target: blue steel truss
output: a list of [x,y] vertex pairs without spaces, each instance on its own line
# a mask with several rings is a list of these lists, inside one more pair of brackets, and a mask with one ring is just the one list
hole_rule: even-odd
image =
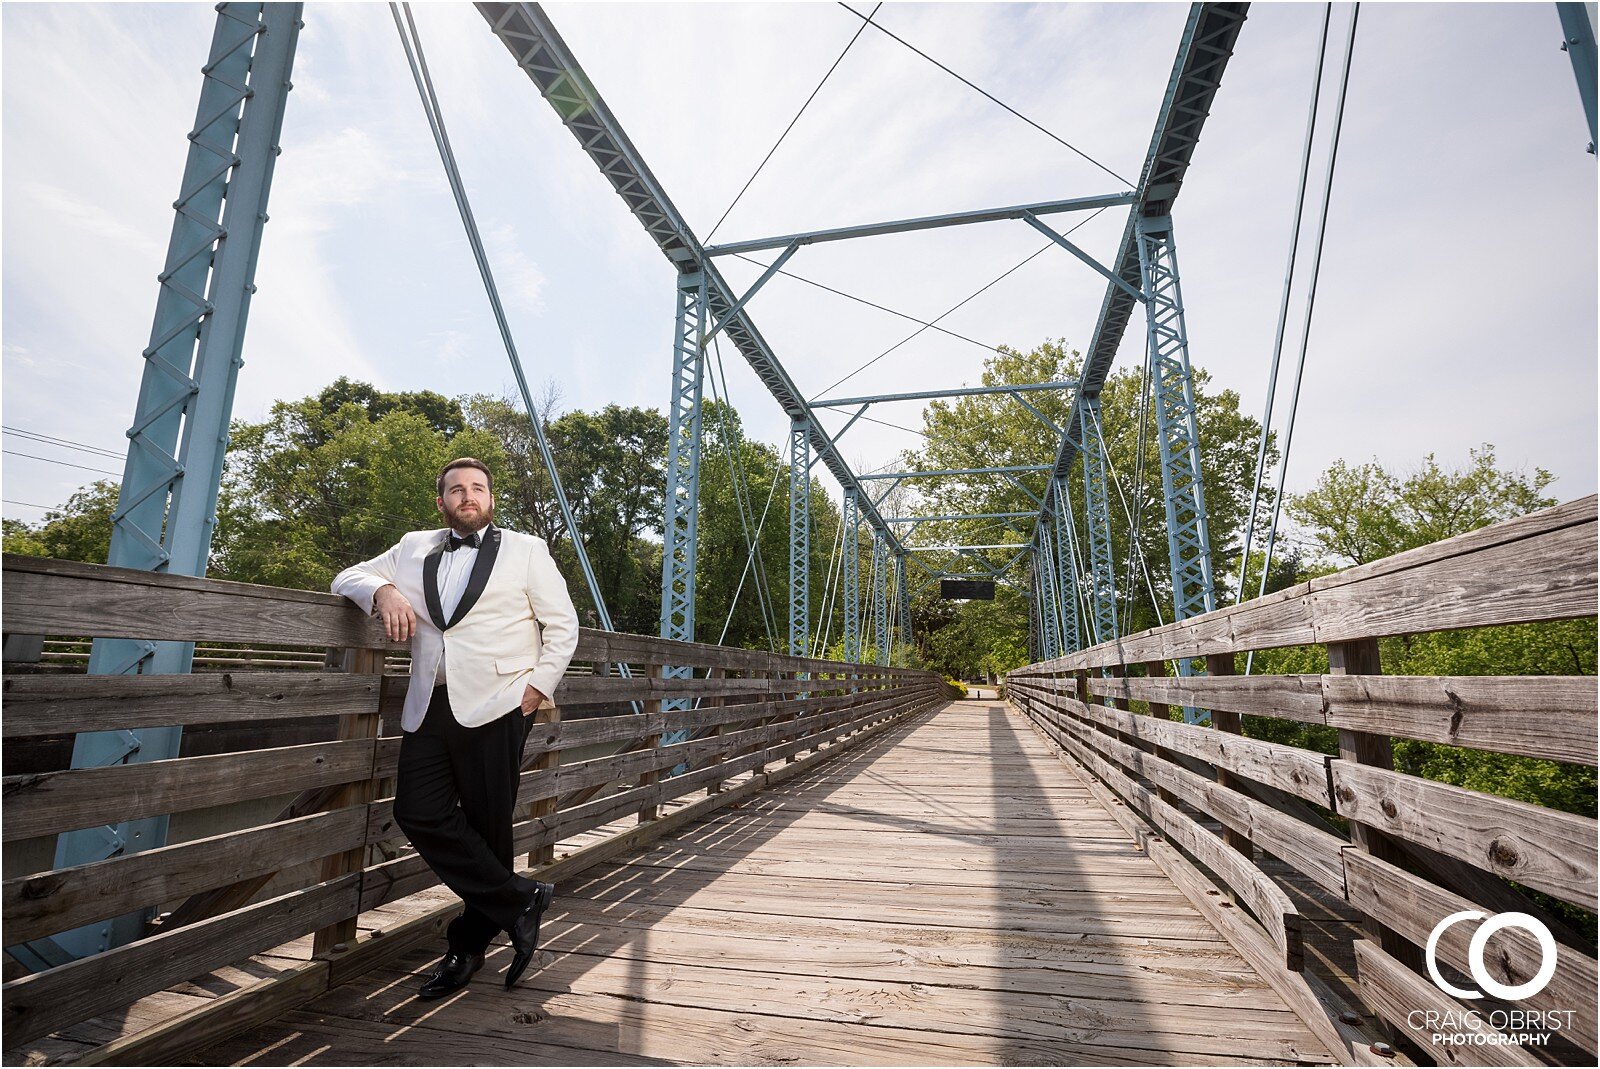
[[1058,601],[1057,578],[1051,536],[1048,528],[1041,525],[1038,530],[1034,554],[1034,570],[1040,577],[1041,609],[1041,643],[1045,659],[1053,659],[1060,656],[1062,652],[1060,637],[1060,611]]
[[1075,527],[1069,487],[1065,478],[1054,481],[1054,507],[1055,545],[1057,556],[1058,589],[1062,595],[1062,654],[1071,653],[1084,648],[1082,621],[1080,615],[1080,584],[1078,574]]
[[876,664],[888,666],[890,640],[888,602],[889,552],[886,540],[876,534],[873,539],[874,551],[873,580],[873,634],[876,647]]
[[669,431],[663,555],[661,637],[685,641],[694,641],[694,604],[698,489],[701,457],[702,405],[706,352],[699,342],[704,333],[707,313],[706,282],[703,273],[678,277]]
[[1099,397],[1080,397],[1077,421],[1080,427],[1084,461],[1086,527],[1088,535],[1092,619],[1095,644],[1104,643],[1117,638],[1117,605],[1115,571],[1112,548],[1107,472],[1108,460],[1103,441]]
[[1193,385],[1177,261],[1170,217],[1141,220],[1139,248],[1142,274],[1146,288],[1151,380],[1154,397],[1166,515],[1175,619],[1185,619],[1215,609],[1208,517],[1205,504]]
[[907,553],[902,550],[895,555],[895,579],[897,598],[899,629],[899,641],[908,653],[913,641],[912,633],[911,596],[907,572]]
[[809,656],[810,467],[811,461],[807,425],[796,420],[791,427],[790,439],[789,632],[789,653],[794,656]]
[[[220,3],[174,216],[136,407],[107,560],[109,565],[183,575],[204,576],[216,522],[216,504],[248,311],[298,33],[302,4]],[[59,835],[54,858],[57,869],[165,845],[166,815]],[[82,733],[74,741],[72,767],[94,767],[177,757],[181,728]],[[92,644],[90,674],[183,674],[190,671],[194,644],[101,639]],[[66,932],[34,945],[34,953],[57,961],[92,954],[144,935],[143,916],[136,914]]]
[[843,562],[844,660],[851,663],[859,663],[861,654],[860,627],[859,552],[859,516],[856,491],[848,488],[844,490],[841,520],[843,527]]

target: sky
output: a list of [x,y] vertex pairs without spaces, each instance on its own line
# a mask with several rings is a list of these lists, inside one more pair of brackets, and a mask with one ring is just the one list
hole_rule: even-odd
[[[1503,465],[1554,473],[1553,495],[1565,501],[1596,491],[1596,164],[1553,4],[1367,4],[1361,9],[1288,484],[1302,491],[1334,460],[1465,465],[1469,449],[1492,442]],[[186,148],[215,14],[210,4],[5,4],[0,10],[0,206],[3,210],[3,515],[33,521],[90,480],[120,473]],[[235,402],[236,418],[262,420],[275,400],[305,397],[342,374],[392,390],[509,393],[514,384],[386,4],[306,5]],[[558,389],[561,409],[667,405],[675,272],[470,4],[423,4],[415,12],[448,127],[530,381]],[[716,241],[1120,191],[1125,184],[877,30],[868,26],[719,229]],[[556,4],[546,10],[636,146],[702,242],[862,22],[840,4]],[[1279,309],[1323,5],[1253,4],[1173,212],[1192,360],[1260,416]],[[884,4],[876,21],[1118,174],[1138,175],[1186,16],[1185,4]],[[1048,337],[1087,347],[1106,284],[1063,250],[1049,249],[940,323],[969,341],[927,331],[834,389],[834,396],[976,385],[991,345],[1031,349]],[[788,270],[923,321],[935,317],[1039,249],[1045,239],[1018,221],[803,248]],[[781,277],[754,298],[748,311],[802,390],[812,396],[908,336],[916,323]],[[731,346],[723,348],[728,389],[750,433],[778,445],[788,421]],[[882,468],[920,439],[904,430],[861,421],[841,443],[856,472]],[[1114,255],[1126,215],[1114,209],[1088,223],[1073,239],[1104,262]],[[1116,366],[1134,366],[1143,353],[1143,317],[1135,314]],[[884,422],[920,426],[917,404],[873,408]],[[1334,6],[1330,69],[1336,69],[1350,8]],[[737,288],[761,268],[725,258],[720,267]],[[1326,147],[1313,158],[1313,213]],[[1290,324],[1304,316],[1304,290],[1295,291]],[[20,430],[104,451],[46,444]]]

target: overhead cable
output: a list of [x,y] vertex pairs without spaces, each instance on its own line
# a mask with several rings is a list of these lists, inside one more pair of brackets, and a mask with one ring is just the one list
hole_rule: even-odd
[[447,133],[409,3],[399,4],[390,2],[390,7],[419,95],[465,229],[497,325],[518,386],[523,397],[536,442],[549,475],[560,512],[569,533],[601,625],[607,631],[615,630],[564,489],[516,349],[508,322]]
[[[855,33],[782,133],[736,196],[719,218],[702,244],[709,244],[717,231],[774,154],[867,27],[864,23]],[[882,5],[881,1],[873,10],[874,15]]]
[[840,5],[857,17],[898,42],[1015,116],[1070,150],[1085,160],[1131,189],[1135,184],[1053,132],[997,98],[917,47],[881,25],[873,21],[877,8],[871,14],[863,16],[848,4],[840,1]]

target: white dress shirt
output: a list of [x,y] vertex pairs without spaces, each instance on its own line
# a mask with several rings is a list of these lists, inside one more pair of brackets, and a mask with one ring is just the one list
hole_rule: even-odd
[[[444,618],[448,621],[457,609],[472,571],[478,552],[477,546],[460,545],[454,551],[442,552],[437,577],[440,605]],[[441,657],[435,677],[435,686],[446,684],[446,673],[445,660]],[[488,531],[487,527],[479,532],[480,541]],[[455,531],[456,538],[471,537]]]

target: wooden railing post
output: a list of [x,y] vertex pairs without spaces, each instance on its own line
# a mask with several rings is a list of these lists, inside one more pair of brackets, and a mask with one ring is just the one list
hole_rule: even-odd
[[[553,776],[547,794],[539,797],[529,804],[528,815],[530,819],[552,817],[557,812],[558,796]],[[540,708],[533,713],[533,731],[541,725],[558,725],[561,718],[560,708],[551,700],[548,706]],[[536,757],[529,765],[530,770],[549,770],[553,772],[560,764],[561,752],[559,748],[552,748]],[[552,863],[555,859],[555,844],[553,840],[548,844],[532,850],[528,857],[529,865],[535,867]]]
[[[1150,715],[1155,719],[1171,722],[1171,704],[1150,700],[1149,705]],[[1161,660],[1143,662],[1143,666],[1147,678],[1164,678],[1166,674],[1166,662]],[[1179,798],[1168,789],[1158,785],[1158,795],[1162,801],[1175,805]],[[1160,759],[1172,761],[1171,752],[1162,747],[1149,744],[1148,749]]]
[[[1331,675],[1378,675],[1382,673],[1378,640],[1370,638],[1327,644]],[[1393,749],[1391,736],[1340,728],[1338,732],[1340,759],[1389,770],[1393,770]],[[1405,868],[1405,854],[1385,833],[1352,818],[1349,822],[1349,835],[1358,850],[1391,864]],[[1421,971],[1423,967],[1422,955],[1419,948],[1373,918],[1364,916],[1363,927],[1377,938],[1384,951],[1415,970]]]
[[[659,819],[660,815],[660,804],[649,804],[641,807],[638,812],[638,823],[643,824]],[[646,713],[650,715],[662,714],[665,702],[660,693],[656,693],[645,701],[643,707]],[[653,688],[659,685],[664,676],[663,665],[650,663],[647,667],[647,675]],[[640,774],[637,785],[642,788],[658,783],[660,779],[660,769],[653,769]],[[645,737],[644,742],[645,749],[655,749],[660,747],[663,736],[660,732]]]
[[[368,776],[363,780],[351,782],[340,787],[329,808],[338,809],[369,803],[376,797],[376,775],[377,741],[381,728],[380,702],[374,702],[370,713],[339,717],[337,740],[372,740],[372,758]],[[312,954],[317,957],[333,953],[354,941],[357,931],[357,913],[314,932]],[[320,879],[325,882],[350,873],[364,871],[368,847],[364,845],[327,857],[322,861]],[[358,648],[345,651],[344,672],[366,674],[382,674],[384,649]]]
[[[1207,655],[1205,659],[1207,675],[1212,677],[1231,676],[1236,674],[1236,659],[1234,653],[1227,653]],[[1217,730],[1236,735],[1242,734],[1242,717],[1237,711],[1210,710],[1212,727]],[[1232,828],[1224,826],[1223,837],[1228,844],[1248,857],[1253,857],[1253,849],[1249,836]],[[1218,784],[1233,790],[1240,790],[1240,784],[1232,774],[1218,767],[1215,773],[1215,779]]]
[[[702,705],[720,709],[728,705],[728,699],[723,696],[706,697]],[[713,667],[709,670],[708,678],[721,680],[729,677],[726,669],[719,667]],[[708,797],[721,793],[723,789],[723,781],[717,780],[708,785],[705,792]],[[718,723],[710,732],[711,737],[720,737],[724,733],[725,725]],[[716,760],[718,764],[722,763],[725,759],[725,755],[717,755]]]

